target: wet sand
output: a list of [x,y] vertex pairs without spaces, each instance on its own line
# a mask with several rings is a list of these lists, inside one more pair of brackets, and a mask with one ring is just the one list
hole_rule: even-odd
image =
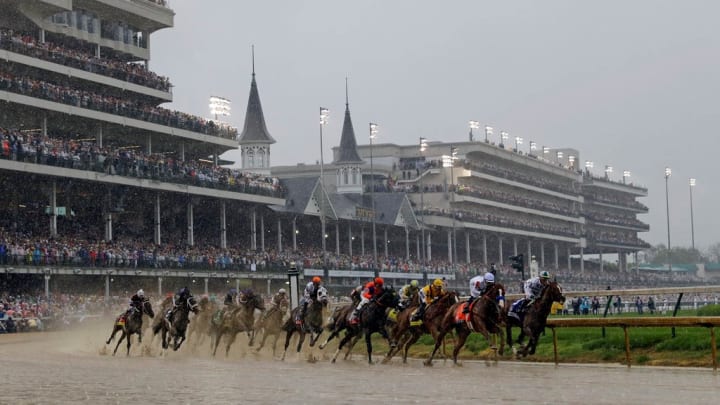
[[[109,323],[96,323],[73,331],[6,335],[0,335],[0,355],[3,376],[0,403],[24,404],[69,403],[175,404],[204,403],[308,404],[391,403],[405,404],[418,403],[466,404],[470,402],[535,404],[543,403],[594,404],[713,404],[720,390],[720,378],[709,369],[634,367],[599,365],[555,365],[506,361],[488,364],[482,361],[465,361],[460,368],[438,359],[433,367],[424,367],[419,360],[412,360],[405,366],[397,358],[390,364],[367,364],[363,345],[359,344],[352,359],[332,364],[327,360],[336,348],[334,344],[322,351],[316,348],[312,351],[320,360],[310,364],[305,353],[299,357],[289,349],[286,361],[273,360],[267,343],[260,356],[247,346],[247,338],[240,334],[228,357],[211,358],[207,342],[193,352],[191,343],[164,357],[158,356],[159,340],[155,340],[151,355],[143,355],[143,350],[135,343],[130,357],[124,357],[125,344],[121,344],[117,357],[110,356],[114,343],[106,348],[104,341],[110,333]],[[282,352],[282,338],[278,343],[279,356]]]

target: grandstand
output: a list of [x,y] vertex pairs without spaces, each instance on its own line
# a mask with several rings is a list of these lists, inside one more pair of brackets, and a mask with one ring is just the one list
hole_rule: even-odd
[[[534,255],[540,268],[585,272],[584,254],[619,253],[621,271],[627,271],[626,255],[648,247],[637,235],[650,229],[635,217],[648,209],[635,198],[647,196],[647,189],[578,171],[579,152],[571,149],[556,150],[553,158],[514,150],[488,142],[430,142],[422,153],[418,145],[379,144],[371,145],[358,145],[347,99],[342,131],[332,161],[322,165],[271,166],[270,150],[275,141],[265,123],[254,67],[243,131],[221,122],[161,107],[173,98],[171,81],[149,69],[151,34],[173,26],[174,13],[164,1],[134,0],[0,0],[0,136],[2,145],[0,168],[4,193],[0,193],[0,261],[6,273],[44,274],[47,288],[49,279],[92,274],[108,291],[111,278],[136,277],[141,284],[162,291],[162,277],[179,279],[167,286],[205,280],[205,289],[219,290],[243,280],[281,284],[290,261],[296,261],[307,276],[322,274],[330,287],[343,292],[377,273],[397,283],[443,277],[456,287],[492,262],[504,264],[510,254]],[[240,145],[240,170],[224,169],[218,156]],[[458,158],[442,162],[450,154]]]

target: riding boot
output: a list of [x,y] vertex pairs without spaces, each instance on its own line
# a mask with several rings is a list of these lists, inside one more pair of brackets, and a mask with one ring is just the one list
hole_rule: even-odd
[[424,315],[426,303],[421,303],[420,307],[418,309],[411,319],[412,323],[413,322],[420,320]]
[[469,313],[470,311],[470,306],[474,299],[474,297],[470,296],[467,301],[466,304],[463,309],[462,313],[465,314]]
[[360,310],[359,310],[356,308],[352,313],[350,317],[349,322],[351,325],[355,325],[355,324],[359,323],[359,316]]
[[298,314],[295,321],[296,321],[296,324],[301,325],[303,321],[306,311],[308,303],[306,302],[305,301],[301,307],[300,311],[298,311]]

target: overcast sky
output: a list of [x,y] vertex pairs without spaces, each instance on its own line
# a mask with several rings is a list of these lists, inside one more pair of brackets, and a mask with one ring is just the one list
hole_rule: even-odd
[[170,5],[176,13],[174,28],[157,32],[151,39],[153,70],[172,79],[175,100],[169,107],[207,117],[209,95],[223,96],[233,101],[231,123],[242,128],[251,77],[251,45],[255,45],[255,70],[267,125],[276,142],[272,147],[273,166],[319,160],[318,107],[329,107],[332,116],[324,134],[326,161],[339,141],[344,106],[345,76],[349,77],[350,106],[358,143],[367,143],[367,126],[370,121],[380,124],[380,141],[399,144],[417,143],[419,136],[441,141],[466,141],[470,119],[525,139],[524,150],[531,140],[548,147],[571,147],[580,150],[581,161],[592,160],[599,175],[606,164],[614,167],[613,177],[620,180],[623,170],[631,170],[632,181],[649,187],[649,196],[640,200],[650,207],[650,214],[638,217],[651,225],[651,231],[639,235],[652,244],[667,243],[664,167],[673,168],[669,183],[671,240],[672,246],[691,246],[689,177],[698,178],[693,191],[696,247],[703,249],[719,241],[720,218],[712,207],[720,207],[718,141],[720,94],[720,1],[478,1],[370,0],[358,1],[303,1],[171,0]]

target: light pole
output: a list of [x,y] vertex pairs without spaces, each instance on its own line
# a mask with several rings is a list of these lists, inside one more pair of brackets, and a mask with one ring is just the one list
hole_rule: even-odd
[[374,270],[376,278],[379,274],[377,253],[376,232],[376,220],[374,192],[374,181],[373,158],[373,141],[376,137],[378,132],[378,125],[374,123],[369,123],[370,152],[370,159],[371,167],[370,171],[371,189],[372,224],[373,251],[374,265]]
[[533,155],[533,151],[537,150],[537,143],[533,141],[530,141],[529,144],[529,155]]
[[488,137],[493,135],[493,127],[489,126],[485,126],[485,142],[487,143],[489,142]]
[[319,206],[320,206],[321,229],[323,258],[323,264],[326,264],[326,223],[324,207],[324,172],[323,149],[323,127],[328,123],[329,111],[327,108],[320,107],[320,177],[321,191],[322,193]]
[[480,124],[478,121],[472,120],[470,121],[469,122],[470,131],[469,134],[469,140],[470,142],[474,141],[473,129],[479,129],[480,125]]
[[696,184],[696,179],[694,178],[689,178],[690,204],[691,226],[691,240],[693,252],[695,250],[694,229],[693,203],[692,191]]
[[523,143],[523,138],[518,136],[516,136],[515,139],[515,151],[516,153],[520,153],[519,146],[520,145]]
[[[667,245],[668,250],[667,255],[668,255],[669,271],[672,272],[671,244],[670,229],[669,204],[668,181],[671,175],[671,168],[667,167],[665,169],[666,197],[666,203],[667,225],[667,235],[668,247]],[[672,275],[672,273],[669,274]]]
[[604,171],[606,180],[609,180],[609,174],[613,172],[613,167],[609,165],[606,165]]
[[452,248],[452,257],[450,261],[451,264],[454,264],[457,259],[457,251],[456,247],[457,245],[456,230],[455,217],[454,204],[455,200],[454,179],[454,162],[457,158],[457,147],[451,144],[450,149],[450,154],[447,160],[448,165],[450,166],[451,182],[451,204],[452,226],[453,241]]
[[509,134],[507,132],[503,131],[501,131],[500,134],[500,145],[498,145],[504,149],[504,141],[508,139],[509,138]]
[[628,180],[627,179],[631,177],[631,172],[627,170],[624,170],[623,173],[623,184],[626,184]]
[[[421,258],[424,263],[426,256],[425,224],[424,221],[424,194],[423,177],[425,166],[423,161],[421,161],[422,169],[423,169],[420,174],[420,183],[421,201],[420,205],[421,217],[421,231],[422,241]],[[427,148],[427,142],[425,137],[419,137],[420,152],[421,156]]]

